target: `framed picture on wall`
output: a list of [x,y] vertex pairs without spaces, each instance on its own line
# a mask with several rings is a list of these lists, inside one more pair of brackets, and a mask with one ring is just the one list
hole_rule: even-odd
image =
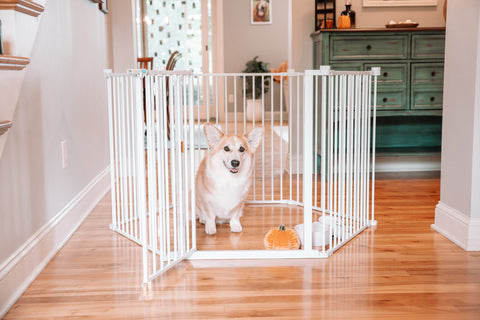
[[271,0],[250,0],[251,2],[251,23],[254,24],[271,24],[272,22],[272,10],[271,6],[272,6]]

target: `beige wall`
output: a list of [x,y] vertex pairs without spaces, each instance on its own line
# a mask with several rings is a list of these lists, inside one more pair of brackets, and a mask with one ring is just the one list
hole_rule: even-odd
[[434,228],[463,248],[469,250],[480,250],[480,2],[476,0],[449,0],[446,41],[446,50],[442,139],[441,190],[440,201],[437,207]]
[[250,19],[250,1],[227,0],[223,0],[223,15],[224,71],[227,72],[241,72],[245,67],[246,62],[256,56],[261,60],[269,63],[268,68],[275,68],[288,59],[288,0],[272,1],[272,23],[263,25],[251,24]]
[[136,68],[136,60],[137,52],[136,37],[135,14],[135,0],[115,0],[110,2],[110,14],[112,21],[112,40],[114,56],[113,57],[113,72],[124,73],[127,69]]
[[[460,211],[470,215],[472,196],[471,192],[473,147],[474,139],[474,111],[480,97],[480,91],[477,91],[480,76],[477,72],[478,65],[478,46],[479,26],[478,21],[480,17],[475,10],[470,11],[468,6],[462,5],[453,6],[449,11],[452,16],[464,17],[464,19],[452,20],[447,31],[446,53],[447,59],[445,66],[445,86],[450,89],[444,92],[444,119],[443,123],[444,131],[442,142],[444,152],[442,166],[445,172],[442,176],[442,201],[456,207]],[[465,0],[465,2],[477,2],[474,0]],[[470,32],[464,32],[467,28]]]
[[[108,148],[108,137],[105,80],[103,76],[103,69],[111,66],[111,37],[108,25],[108,16],[98,10],[97,4],[86,0],[47,0],[37,36],[30,58],[31,62],[27,69],[16,110],[13,116],[14,125],[10,130],[0,162],[0,266],[11,259],[12,255],[54,218],[101,172],[109,165]],[[61,140],[67,141],[68,151],[68,168],[62,169]]]
[[314,30],[315,23],[314,16],[314,1],[308,0],[291,0],[294,2],[292,8],[292,60],[291,67],[296,71],[300,72],[305,70],[312,69],[313,65],[313,44],[310,35]]

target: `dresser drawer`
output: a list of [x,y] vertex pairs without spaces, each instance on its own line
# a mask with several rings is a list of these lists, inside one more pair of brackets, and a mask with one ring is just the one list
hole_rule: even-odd
[[408,36],[400,36],[376,36],[360,37],[350,36],[346,37],[342,36],[332,36],[330,40],[330,60],[367,59],[406,59],[408,55]]
[[380,75],[378,76],[377,81],[379,86],[384,85],[390,84],[401,85],[406,85],[408,77],[408,69],[407,64],[377,64],[374,63],[370,64],[365,64],[364,67],[365,70],[371,70],[372,67],[380,67],[381,69]]
[[377,92],[377,110],[406,110],[406,103],[405,99],[406,95],[406,90],[400,90],[396,89],[388,90],[382,90],[380,87]]
[[422,84],[435,85],[435,86],[439,85],[443,85],[444,67],[443,63],[436,64],[432,63],[414,63],[411,65],[412,71],[412,83],[416,85]]
[[439,86],[436,88],[420,88],[413,86],[411,96],[412,102],[412,110],[419,109],[442,109],[443,103],[443,87]]
[[412,59],[438,58],[443,59],[445,51],[445,35],[420,35],[412,34]]
[[331,70],[340,71],[362,71],[363,64],[360,62],[342,62],[340,63],[333,63],[329,66],[331,66]]

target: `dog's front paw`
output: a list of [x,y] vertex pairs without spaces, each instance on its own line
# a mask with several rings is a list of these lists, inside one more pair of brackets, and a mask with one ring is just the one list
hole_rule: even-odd
[[231,232],[235,232],[237,233],[242,231],[242,227],[240,223],[240,221],[236,220],[231,220],[230,223]]
[[215,222],[207,222],[205,225],[205,232],[209,235],[213,235],[217,233],[216,228]]

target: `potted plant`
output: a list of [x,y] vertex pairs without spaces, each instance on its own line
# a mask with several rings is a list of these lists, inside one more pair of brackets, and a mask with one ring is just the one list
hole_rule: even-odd
[[[270,77],[267,76],[263,77],[263,87],[262,84],[262,76],[261,75],[257,76],[247,76],[245,80],[245,93],[247,100],[247,108],[246,112],[248,121],[256,120],[254,121],[260,121],[262,118],[262,110],[263,108],[261,99],[262,95],[262,86],[263,88],[263,93],[267,93],[269,89],[270,81]],[[246,63],[246,68],[241,72],[246,73],[267,73],[270,71],[267,67],[268,63],[261,61],[257,61],[258,55],[251,60]]]

